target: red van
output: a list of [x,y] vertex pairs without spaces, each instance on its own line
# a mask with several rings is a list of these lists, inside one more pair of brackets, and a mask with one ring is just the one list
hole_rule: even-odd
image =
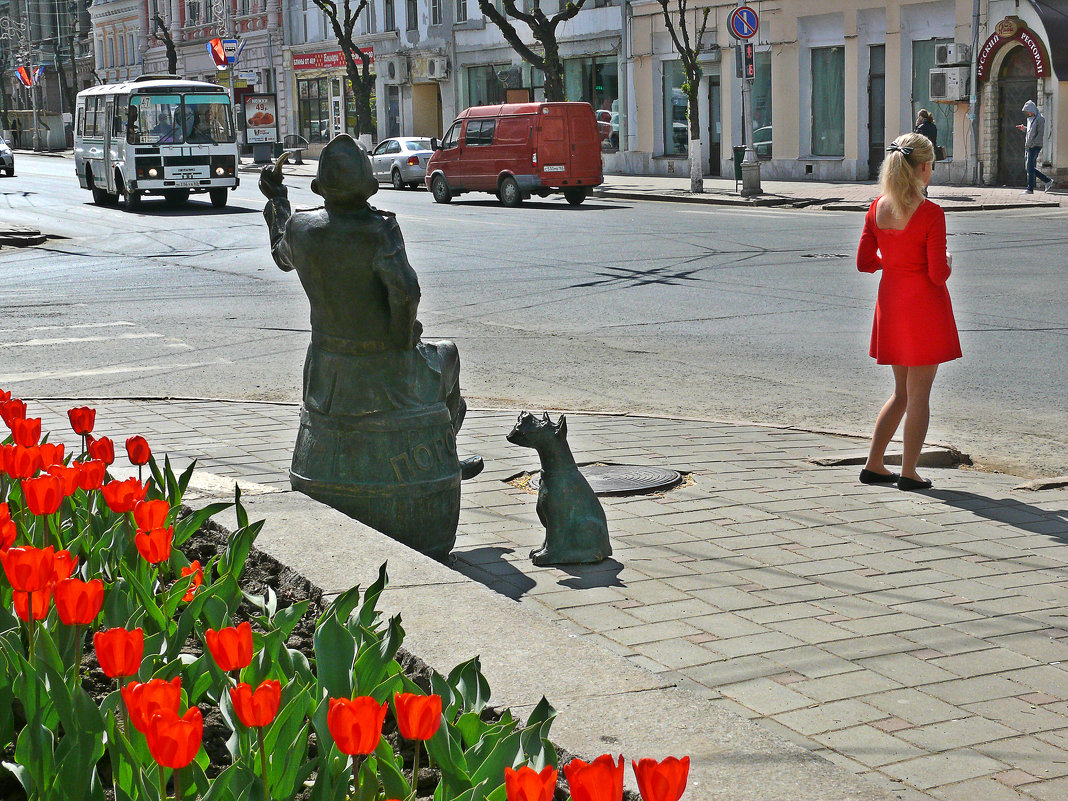
[[505,206],[514,207],[533,194],[545,197],[552,191],[561,191],[572,206],[583,202],[591,188],[603,183],[599,130],[592,108],[588,103],[566,102],[545,102],[472,107],[462,111],[441,140],[433,142],[435,151],[428,163],[425,181],[435,200],[447,204],[454,196],[471,191],[494,192]]

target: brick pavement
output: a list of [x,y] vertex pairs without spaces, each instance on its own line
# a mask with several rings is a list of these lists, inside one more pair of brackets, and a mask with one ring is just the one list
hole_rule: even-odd
[[[966,470],[926,469],[937,487],[924,495],[858,484],[855,467],[816,467],[807,459],[854,453],[857,441],[780,428],[627,416],[570,414],[568,438],[579,460],[675,467],[691,474],[685,486],[660,494],[603,499],[616,553],[597,567],[534,568],[526,554],[542,540],[531,494],[504,481],[537,465],[534,453],[505,442],[514,412],[472,411],[459,438],[461,450],[485,455],[487,470],[465,486],[454,568],[627,660],[687,687],[889,790],[904,801],[1024,801],[1068,798],[1068,490],[1020,491],[1015,477]],[[252,492],[282,491],[298,417],[296,405],[199,401],[97,401],[99,434],[119,437],[139,432],[180,467],[196,457],[202,484],[237,478]],[[49,429],[64,431],[67,400],[31,401]]]

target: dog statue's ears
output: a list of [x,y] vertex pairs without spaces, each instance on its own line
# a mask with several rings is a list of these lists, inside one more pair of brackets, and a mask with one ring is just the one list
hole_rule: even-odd
[[563,438],[566,438],[567,431],[567,427],[566,418],[562,413],[559,419],[555,426],[557,435]]

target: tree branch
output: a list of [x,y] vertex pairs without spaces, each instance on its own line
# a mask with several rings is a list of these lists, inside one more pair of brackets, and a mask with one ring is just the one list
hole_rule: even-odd
[[505,39],[519,55],[538,69],[544,70],[545,64],[544,57],[538,54],[524,43],[513,25],[498,11],[490,0],[478,0],[480,11],[498,27]]

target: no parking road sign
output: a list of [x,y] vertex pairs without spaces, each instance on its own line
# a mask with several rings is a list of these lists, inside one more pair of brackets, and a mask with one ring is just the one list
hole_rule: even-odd
[[752,7],[742,5],[734,9],[728,17],[728,27],[732,36],[737,39],[747,40],[756,35],[759,25],[758,14]]

